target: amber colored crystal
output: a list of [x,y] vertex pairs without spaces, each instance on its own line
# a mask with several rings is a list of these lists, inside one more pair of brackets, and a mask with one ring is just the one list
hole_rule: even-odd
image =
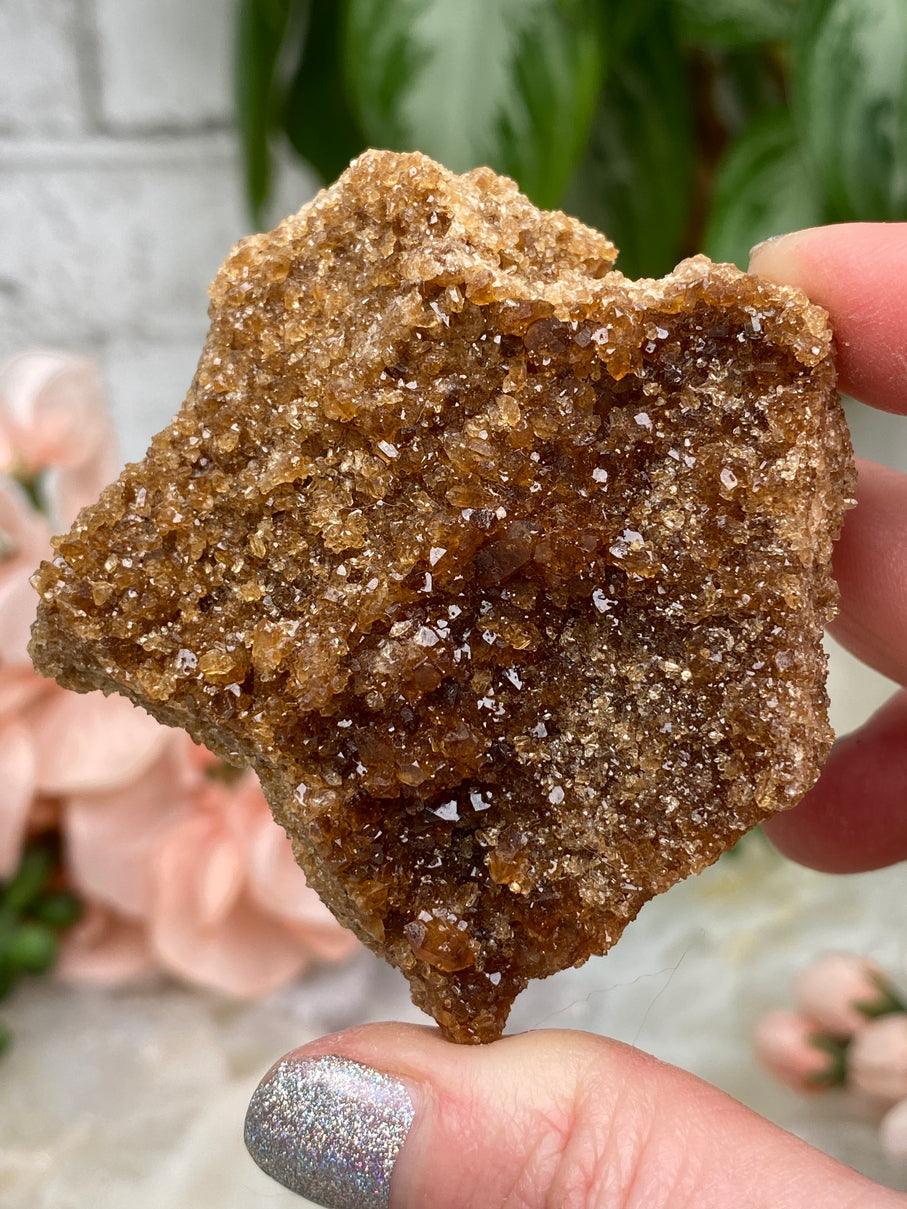
[[211,326],[194,381],[176,419],[56,544],[35,578],[41,602],[31,650],[38,668],[73,689],[118,691],[234,762],[253,766],[311,881],[340,919],[407,975],[416,1001],[458,1042],[494,1039],[525,983],[608,950],[647,899],[712,861],[762,818],[794,803],[813,784],[830,744],[821,632],[835,605],[829,557],[852,486],[852,453],[838,397],[827,316],[799,293],[695,256],[662,281],[630,281],[611,269],[616,251],[606,238],[560,213],[542,213],[489,169],[455,177],[423,156],[369,152],[298,214],[235,247],[211,287]]

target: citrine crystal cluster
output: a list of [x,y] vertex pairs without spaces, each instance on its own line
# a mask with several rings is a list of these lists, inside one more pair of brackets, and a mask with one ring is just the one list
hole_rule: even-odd
[[836,603],[829,556],[852,485],[852,451],[837,394],[828,319],[800,293],[695,256],[662,281],[630,281],[611,269],[617,252],[605,237],[562,214],[540,212],[508,181],[483,168],[457,177],[419,154],[367,153],[294,217],[235,246],[211,287],[211,326],[191,388],[176,418],[79,519],[35,577],[41,601],[31,649],[38,668],[74,689],[119,692],[239,765],[252,765],[310,880],[341,921],[406,974],[416,999],[455,1041],[493,1040],[525,983],[606,951],[648,898],[708,864],[762,818],[794,803],[814,782],[830,744],[821,632]]

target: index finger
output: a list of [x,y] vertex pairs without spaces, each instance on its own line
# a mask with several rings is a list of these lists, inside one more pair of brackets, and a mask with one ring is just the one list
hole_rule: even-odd
[[[750,270],[762,277],[798,286],[828,310],[836,337],[840,388],[874,407],[907,415],[907,224],[864,223],[807,229],[760,245],[752,252]],[[799,861],[827,871],[848,872],[873,868],[907,858],[907,821],[903,808],[907,764],[902,757],[907,735],[907,694],[899,694],[857,732],[838,743],[817,785],[796,808],[769,821],[766,829],[780,849]],[[836,636],[860,658],[907,685],[907,530],[903,522],[907,500],[907,478],[874,463],[861,463],[857,495],[859,506],[847,516],[835,553],[835,570],[841,589],[840,611],[833,628]]]
[[882,410],[907,414],[907,223],[849,223],[802,230],[758,245],[751,254],[750,271],[761,277],[801,287],[811,300],[828,309],[836,339],[840,390]]

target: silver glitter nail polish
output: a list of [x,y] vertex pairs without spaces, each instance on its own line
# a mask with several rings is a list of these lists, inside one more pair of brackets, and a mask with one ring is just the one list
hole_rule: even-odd
[[328,1209],[388,1209],[391,1172],[412,1123],[415,1108],[404,1084],[395,1078],[348,1059],[330,1055],[313,1058],[283,1059],[273,1068],[254,1092],[245,1120],[245,1143],[252,1157],[262,1170],[286,1187]]

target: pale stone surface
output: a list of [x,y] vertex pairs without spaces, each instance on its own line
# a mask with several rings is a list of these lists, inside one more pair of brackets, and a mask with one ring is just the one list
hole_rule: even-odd
[[[250,1163],[240,1141],[245,1104],[257,1079],[280,1053],[326,1031],[366,1019],[419,1019],[401,978],[365,953],[352,966],[325,974],[266,1004],[242,1009],[173,989],[138,995],[71,994],[44,982],[19,995],[3,1012],[17,1032],[17,1044],[4,1064],[0,1119],[0,1203],[7,1209],[123,1209],[246,1209],[306,1204],[269,1181]],[[775,1084],[754,1066],[748,1040],[758,1013],[785,1001],[790,978],[810,955],[838,947],[868,952],[891,969],[903,969],[907,915],[902,869],[842,879],[823,876],[786,864],[755,838],[746,850],[649,904],[609,956],[535,985],[521,999],[511,1026],[585,1028],[630,1042],[709,1079],[804,1138],[884,1182],[907,1191],[907,1169],[899,1170],[882,1158],[872,1120],[859,1119],[841,1095],[805,1099]]]

